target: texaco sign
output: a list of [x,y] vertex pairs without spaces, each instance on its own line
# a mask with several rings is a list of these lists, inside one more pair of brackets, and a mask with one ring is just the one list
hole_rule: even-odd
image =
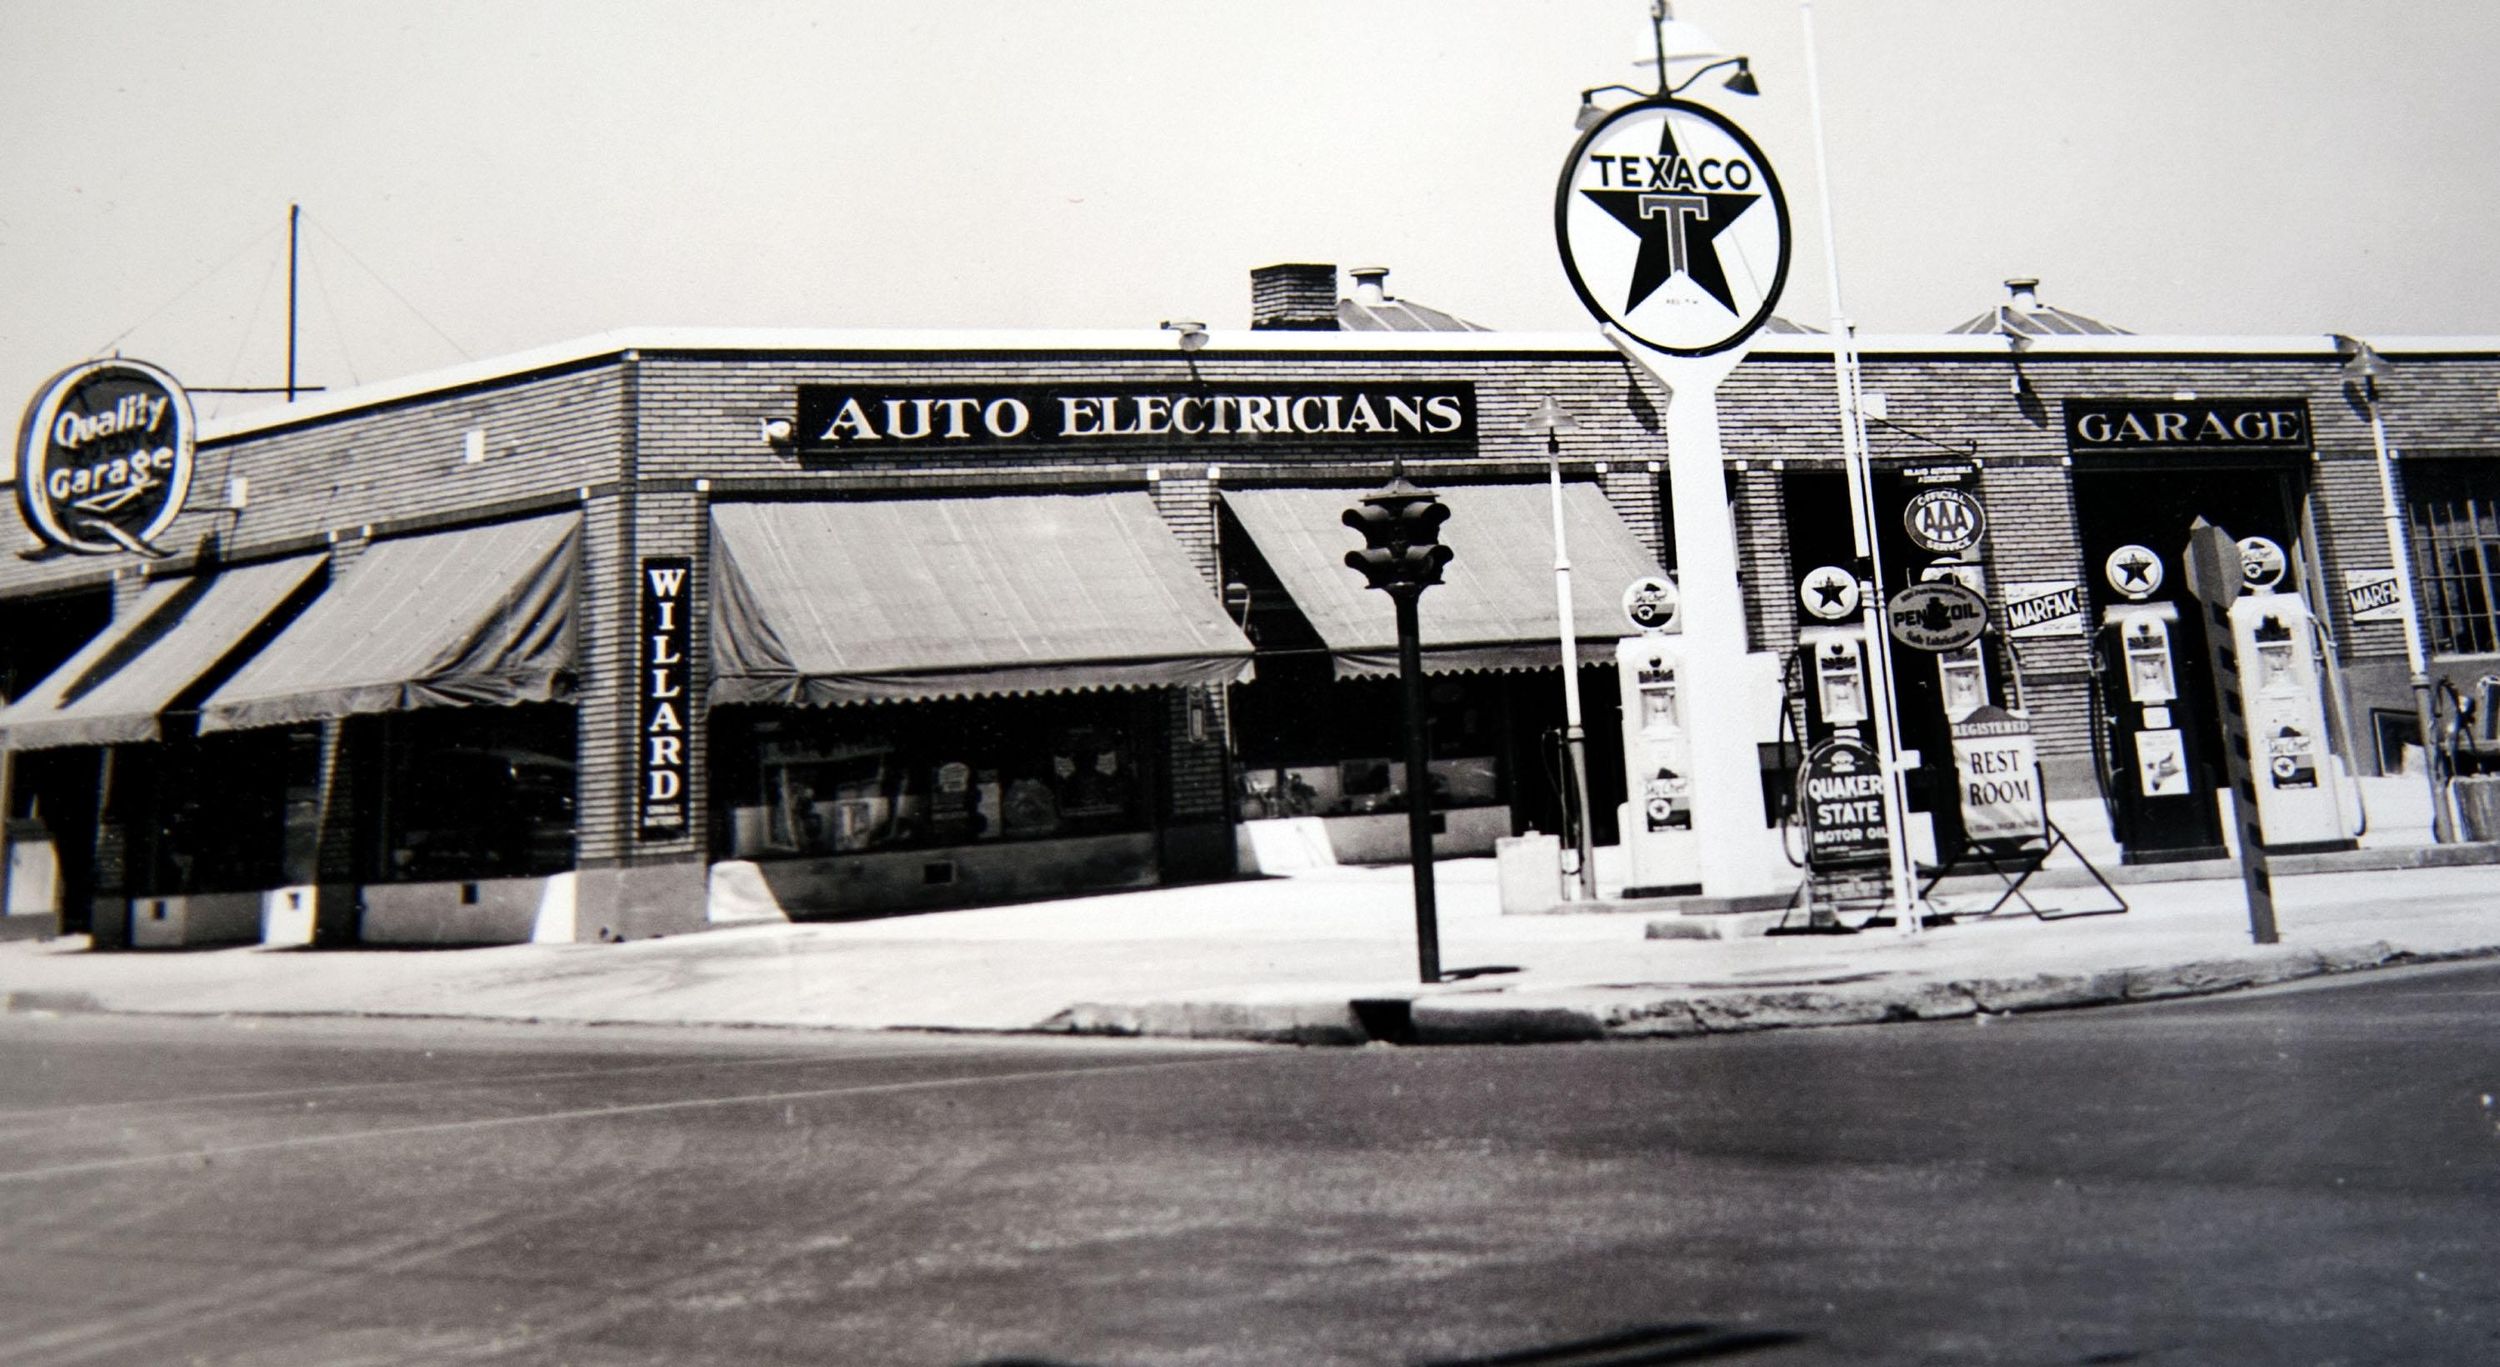
[[46,385],[29,409],[20,436],[17,491],[23,520],[42,540],[62,550],[92,555],[127,550],[154,556],[166,553],[152,543],[182,510],[193,466],[193,415],[187,394],[167,372],[141,362],[116,359],[84,363],[63,372]]
[[1659,352],[1704,356],[1738,345],[1767,321],[1784,282],[1792,245],[1788,209],[1771,166],[1745,132],[1711,109],[1655,97],[1616,110],[1581,138],[1564,169],[1556,198],[1556,232],[1563,263],[1573,286],[1592,314]]

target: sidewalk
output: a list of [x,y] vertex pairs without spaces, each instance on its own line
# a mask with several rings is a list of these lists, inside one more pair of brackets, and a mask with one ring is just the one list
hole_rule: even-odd
[[[2238,879],[2123,883],[2129,913],[2043,921],[2024,916],[1960,922],[1910,935],[1884,928],[1849,936],[1652,938],[1659,913],[1502,916],[1489,858],[1440,865],[1441,964],[1450,971],[1505,968],[1430,987],[1418,984],[1409,877],[1405,868],[1324,867],[1296,876],[858,922],[747,925],[621,945],[549,944],[450,950],[225,949],[95,954],[82,938],[0,941],[0,1008],[19,1011],[447,1017],[524,1021],[1124,1034],[1306,1043],[1529,1041],[1661,1036],[2068,1007],[2190,994],[2409,960],[2500,954],[2500,865],[2288,875],[2274,878],[2282,944],[2253,946]],[[2038,892],[2043,906],[2100,907],[2097,889]],[[1985,907],[1991,896],[1940,895],[1940,909]]]

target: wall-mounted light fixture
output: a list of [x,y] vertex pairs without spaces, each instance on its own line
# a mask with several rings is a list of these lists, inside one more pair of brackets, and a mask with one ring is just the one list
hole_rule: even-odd
[[790,444],[795,437],[795,426],[791,419],[783,417],[760,418],[758,427],[759,439],[766,445],[778,447]]
[[2009,386],[2010,392],[2015,399],[2020,400],[2033,391],[2021,367],[2022,359],[2035,343],[2033,337],[2010,326],[2001,316],[1996,332],[2006,340],[2013,366]]
[[1159,324],[1162,330],[1175,332],[1181,351],[1193,353],[1202,349],[1207,345],[1209,335],[1203,323],[1193,320],[1167,320]]

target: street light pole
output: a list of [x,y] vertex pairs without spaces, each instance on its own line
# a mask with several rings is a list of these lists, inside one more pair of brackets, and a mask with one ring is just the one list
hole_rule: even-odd
[[1597,893],[1585,736],[1578,680],[1579,658],[1567,549],[1558,435],[1579,425],[1547,395],[1529,420],[1529,427],[1545,432],[1548,461],[1559,643],[1565,706],[1565,743],[1572,799],[1577,810],[1576,843],[1580,900],[1596,901]]
[[2394,489],[2391,452],[2388,445],[2376,381],[2388,364],[2365,341],[2338,335],[2334,340],[2345,366],[2348,381],[2354,385],[2368,415],[2381,491],[2385,532],[2404,600],[2402,622],[2409,676],[2422,743],[2425,775],[2429,788],[2434,843],[2445,843],[2456,835],[2445,809],[2433,733],[2435,721],[2410,548]]
[[1845,315],[1833,217],[1811,0],[1801,0],[1800,11],[1834,343],[1834,375],[1851,509],[1856,572],[1861,575],[1861,618],[1869,673],[1870,711],[1882,779],[1890,902],[1901,935],[1917,936],[1922,926],[1911,891],[1912,867],[1906,828],[1907,809],[1888,625],[1883,604],[1884,574],[1875,518],[1854,327]]

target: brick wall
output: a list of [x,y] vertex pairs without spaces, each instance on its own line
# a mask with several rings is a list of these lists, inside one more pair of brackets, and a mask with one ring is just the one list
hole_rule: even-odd
[[[498,512],[563,500],[577,487],[615,481],[620,437],[619,373],[611,362],[216,441],[200,448],[186,510],[159,540],[177,555],[149,568],[154,574],[186,572],[204,540],[214,535],[228,560],[254,560],[320,547],[335,532],[372,528],[377,537],[435,522],[488,520]],[[132,558],[64,556],[40,562],[0,556],[0,595],[89,581]],[[222,511],[229,480],[238,475],[248,480],[248,506],[239,514]],[[485,433],[485,459],[468,463],[466,432]]]
[[[1228,816],[1228,774],[1221,721],[1222,688],[1201,687],[1163,689],[1163,747],[1166,760],[1163,788],[1169,816],[1180,822],[1224,821]],[[1155,468],[1149,487],[1159,511],[1210,592],[1220,596],[1221,588],[1216,522],[1216,491],[1201,465]],[[1195,737],[1190,729],[1193,708],[1201,723]]]

